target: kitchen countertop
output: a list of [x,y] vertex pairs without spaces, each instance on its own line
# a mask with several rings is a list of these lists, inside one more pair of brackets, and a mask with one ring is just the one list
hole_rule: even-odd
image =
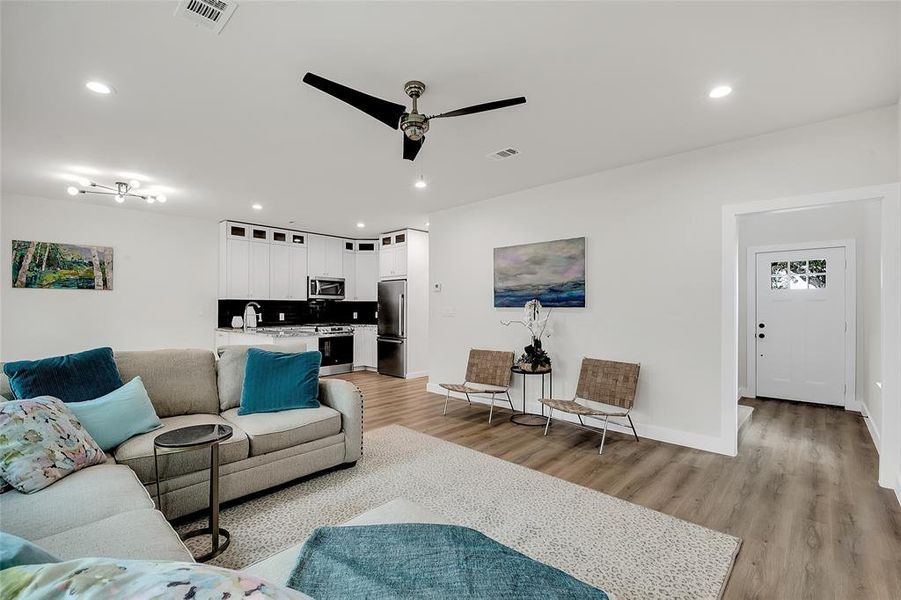
[[[293,325],[271,326],[264,325],[256,328],[250,328],[245,332],[242,328],[220,327],[216,328],[216,332],[237,333],[244,333],[258,335],[277,337],[318,337],[324,335],[308,330],[304,330],[300,328],[315,327],[312,325]],[[374,324],[338,324],[341,325],[349,325],[353,327],[368,328],[374,328],[378,326]]]

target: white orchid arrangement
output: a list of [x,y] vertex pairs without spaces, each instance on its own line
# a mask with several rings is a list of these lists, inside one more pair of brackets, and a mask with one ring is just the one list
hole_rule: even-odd
[[546,314],[542,315],[542,306],[539,300],[533,299],[526,303],[524,307],[524,318],[520,320],[514,320],[500,321],[505,327],[515,323],[524,326],[529,332],[532,340],[530,345],[525,347],[523,355],[520,359],[520,363],[529,364],[533,370],[547,369],[551,363],[550,358],[542,348],[542,337],[551,337],[552,329],[549,325],[549,319],[552,308],[547,310]]

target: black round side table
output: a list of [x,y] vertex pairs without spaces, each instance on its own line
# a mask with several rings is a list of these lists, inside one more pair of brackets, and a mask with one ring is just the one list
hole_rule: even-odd
[[[219,527],[219,444],[233,436],[233,430],[230,426],[218,424],[203,424],[180,428],[161,434],[154,439],[154,461],[158,508],[162,510],[160,495],[160,484],[158,462],[158,454],[167,454],[201,449],[210,447],[209,527],[189,531],[181,537],[184,540],[205,535],[211,535],[211,551],[195,558],[199,562],[206,562],[224,552],[230,544],[230,533],[225,529]],[[224,542],[220,544],[220,537],[224,538]]]
[[545,376],[549,375],[550,397],[553,397],[553,379],[552,368],[549,368],[537,371],[526,370],[516,365],[510,368],[513,373],[522,375],[523,404],[522,412],[511,417],[511,421],[515,424],[526,426],[545,426],[547,417],[544,414],[544,405],[542,405],[541,414],[535,413],[530,413],[526,411],[526,386],[527,376],[534,375],[541,375],[541,398],[544,398],[545,384]]

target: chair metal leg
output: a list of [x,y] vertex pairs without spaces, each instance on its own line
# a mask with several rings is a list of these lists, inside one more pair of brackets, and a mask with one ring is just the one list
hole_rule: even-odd
[[468,393],[466,393],[466,398],[467,400],[469,405],[471,406],[471,402],[470,397]]
[[551,422],[551,418],[553,409],[549,407],[548,415],[544,433],[545,437],[547,435],[549,426]]
[[636,442],[640,441],[631,418],[631,416],[627,414],[628,415],[626,415],[628,419],[634,435]]
[[599,455],[601,455],[602,454],[606,436],[609,417],[610,416],[605,416],[603,433],[602,434],[602,439],[599,451]]
[[446,416],[447,406],[448,404],[450,391],[448,389],[447,393],[444,408],[443,415]]
[[512,412],[516,413],[515,412],[515,409],[513,405],[512,400],[510,397],[509,391],[507,391],[505,392],[507,400],[511,407]]
[[492,420],[493,414],[493,410],[495,399],[495,395],[493,392],[491,395],[491,402],[489,415],[489,419],[488,423],[490,424]]

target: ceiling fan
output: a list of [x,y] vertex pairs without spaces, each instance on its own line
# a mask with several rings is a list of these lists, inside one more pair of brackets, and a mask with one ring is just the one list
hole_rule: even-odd
[[405,106],[375,97],[334,82],[308,72],[303,78],[303,82],[344,102],[364,112],[395,130],[399,128],[404,132],[403,159],[414,161],[425,140],[425,134],[429,128],[429,123],[432,119],[462,116],[526,103],[525,97],[518,97],[475,105],[435,115],[426,115],[418,112],[417,102],[425,90],[425,84],[416,80],[408,81],[404,86],[404,91],[412,100],[412,106],[409,113]]

